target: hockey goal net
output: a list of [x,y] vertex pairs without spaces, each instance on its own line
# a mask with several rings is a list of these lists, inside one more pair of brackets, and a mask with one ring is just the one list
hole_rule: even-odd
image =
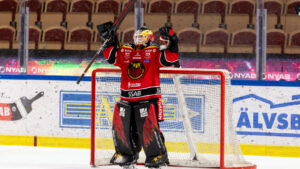
[[[245,161],[241,153],[240,147],[235,133],[234,122],[232,118],[231,97],[231,86],[229,72],[225,70],[184,69],[183,69],[168,68],[160,70],[161,89],[164,114],[164,121],[160,123],[160,127],[165,137],[170,165],[176,166],[206,168],[237,169],[255,169],[256,166]],[[116,68],[101,68],[93,71],[92,76],[92,103],[91,126],[91,165],[95,166],[104,165],[109,165],[109,161],[115,151],[112,138],[112,125],[113,113],[115,102],[119,100],[120,92],[120,69]],[[139,163],[143,163],[145,158],[144,152],[140,153]]]

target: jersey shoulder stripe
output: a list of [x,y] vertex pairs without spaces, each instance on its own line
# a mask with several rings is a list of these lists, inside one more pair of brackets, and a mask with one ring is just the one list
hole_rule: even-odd
[[133,46],[131,45],[133,44],[128,44],[130,43],[126,44],[125,44],[121,46],[121,48],[125,48],[134,50]]
[[150,43],[149,46],[146,47],[146,49],[151,48],[159,48],[160,45],[155,43]]

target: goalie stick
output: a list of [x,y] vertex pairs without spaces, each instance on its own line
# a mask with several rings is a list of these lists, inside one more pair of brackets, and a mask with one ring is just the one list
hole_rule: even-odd
[[[116,32],[122,22],[127,15],[131,10],[132,9],[134,4],[137,1],[135,0],[130,0],[126,5],[121,13],[118,17],[113,24],[111,32]],[[104,47],[109,40],[110,39],[107,39],[98,50],[94,56],[93,57],[91,61],[85,69],[81,76],[80,77],[77,81],[77,83],[78,85],[83,78],[89,69],[90,67],[94,62],[97,57],[104,49]]]

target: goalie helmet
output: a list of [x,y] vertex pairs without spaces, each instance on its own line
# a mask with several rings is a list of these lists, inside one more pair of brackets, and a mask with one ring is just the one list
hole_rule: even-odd
[[134,37],[133,37],[135,45],[139,46],[141,45],[146,46],[148,42],[152,42],[154,41],[154,37],[153,32],[145,27],[143,27],[139,28],[134,34]]

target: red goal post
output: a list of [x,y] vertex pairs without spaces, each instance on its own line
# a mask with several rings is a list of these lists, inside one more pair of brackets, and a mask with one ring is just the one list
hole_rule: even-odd
[[[174,89],[169,90],[177,90],[176,95],[177,96],[176,107],[179,107],[181,113],[185,111],[186,115],[180,116],[182,126],[184,126],[182,131],[186,136],[186,144],[189,150],[187,153],[195,159],[181,165],[175,162],[179,160],[174,160],[174,164],[172,164],[172,159],[170,159],[171,165],[178,166],[186,166],[204,168],[237,169],[256,169],[256,165],[246,162],[242,157],[239,145],[235,137],[235,132],[228,130],[228,127],[225,127],[226,123],[231,123],[230,120],[226,120],[225,114],[230,116],[231,112],[231,98],[230,100],[231,90],[229,72],[225,70],[194,69],[172,68],[164,68],[160,70],[162,81],[166,81],[166,91],[169,87],[169,83],[173,83]],[[114,151],[112,150],[106,150],[113,143],[107,143],[109,138],[105,138],[101,136],[104,132],[110,132],[108,127],[106,130],[99,127],[99,118],[97,114],[104,113],[101,107],[97,106],[97,102],[98,98],[102,98],[104,94],[101,90],[105,90],[105,95],[110,94],[109,89],[111,86],[115,85],[119,87],[120,81],[120,74],[121,70],[118,68],[99,68],[92,71],[91,90],[91,166],[105,165],[109,165],[110,152],[108,156],[102,157],[107,151]],[[219,139],[215,138],[219,143],[206,143],[202,141],[196,142],[193,140],[199,137],[203,137],[203,131],[195,134],[193,131],[201,127],[193,127],[197,121],[189,117],[189,119],[185,118],[185,116],[190,116],[190,110],[188,110],[191,103],[186,103],[187,99],[186,96],[188,92],[181,92],[182,86],[189,89],[195,87],[196,93],[206,89],[213,93],[217,91],[217,96],[205,96],[210,94],[199,94],[202,98],[201,103],[205,98],[213,97],[217,97],[214,101],[214,106],[218,105],[213,109],[206,112],[218,110],[220,119],[215,123],[219,123],[219,131],[213,135],[218,135]],[[207,164],[203,164],[202,157],[207,155],[208,156],[214,156],[212,154],[218,154],[216,162],[212,162],[208,161]],[[203,153],[204,155],[200,154],[201,148],[198,147],[205,147],[208,149],[216,149]],[[176,151],[174,157],[182,158],[180,155],[184,153]],[[226,162],[228,153],[228,159],[233,157],[234,161]],[[100,83],[100,92],[97,88],[98,83]],[[211,86],[218,86],[216,91],[215,87],[208,89]],[[97,144],[101,141],[102,149]],[[228,139],[226,134],[233,135]],[[176,138],[181,136],[173,135],[172,138]],[[162,86],[162,95],[164,96],[163,91],[165,91]],[[208,86],[207,88],[203,88],[200,86]],[[97,112],[97,109],[101,109],[101,112]],[[98,96],[97,93],[101,93],[103,94]],[[172,97],[175,94],[168,94]],[[172,152],[167,151],[171,154],[170,156],[172,156]],[[166,137],[166,142],[168,141],[168,137]],[[196,156],[199,162],[196,161]],[[179,98],[183,99],[181,102]],[[168,104],[166,107],[170,107]],[[227,140],[233,140],[232,142]]]

